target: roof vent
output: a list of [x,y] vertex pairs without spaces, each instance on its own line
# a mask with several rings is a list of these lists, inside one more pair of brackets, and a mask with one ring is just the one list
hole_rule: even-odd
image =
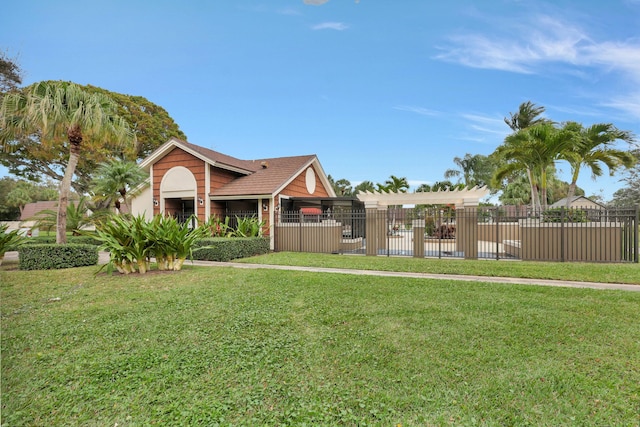
[[267,161],[262,161],[261,163],[261,167],[264,169],[268,168],[269,165]]

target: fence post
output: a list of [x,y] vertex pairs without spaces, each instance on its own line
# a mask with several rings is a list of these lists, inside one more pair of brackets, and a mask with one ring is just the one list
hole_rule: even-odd
[[413,256],[417,258],[424,258],[425,254],[425,245],[424,241],[425,225],[425,219],[416,219],[412,220],[413,242]]
[[635,253],[635,257],[634,262],[637,264],[639,260],[638,252],[640,252],[640,242],[638,241],[639,237],[638,230],[638,222],[640,219],[640,205],[636,205],[634,222],[633,231],[633,246]]

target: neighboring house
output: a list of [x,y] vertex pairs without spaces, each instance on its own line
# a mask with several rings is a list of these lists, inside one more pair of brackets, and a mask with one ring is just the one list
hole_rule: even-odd
[[56,201],[39,201],[37,202],[29,203],[25,205],[21,213],[20,221],[29,221],[33,219],[37,215],[41,212],[45,210],[52,210],[56,211],[58,202]]
[[43,211],[48,210],[56,211],[58,202],[56,201],[39,201],[26,204],[22,210],[20,218],[20,229],[25,230],[25,234],[30,235],[38,235],[38,231],[33,229],[37,221],[34,218]]
[[[604,205],[594,201],[584,196],[574,196],[569,204],[571,208],[596,209],[604,209],[605,207]],[[567,198],[562,198],[548,207],[551,208],[559,208],[567,206]]]
[[335,193],[317,157],[313,155],[274,158],[254,160],[241,160],[173,137],[141,162],[140,166],[149,173],[149,185],[130,203],[133,215],[143,214],[149,218],[156,214],[162,213],[184,218],[194,215],[201,221],[206,221],[213,215],[223,216],[228,212],[244,212],[253,213],[261,220],[265,220],[267,233],[283,200],[298,197],[335,197]]

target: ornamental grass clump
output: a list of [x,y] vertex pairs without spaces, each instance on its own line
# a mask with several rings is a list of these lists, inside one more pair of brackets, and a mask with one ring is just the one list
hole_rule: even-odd
[[196,222],[191,220],[181,224],[173,217],[158,215],[148,222],[143,216],[119,216],[115,215],[96,227],[97,239],[101,241],[101,249],[110,252],[110,267],[115,267],[120,273],[127,274],[134,272],[145,273],[150,269],[151,258],[155,257],[159,270],[167,270],[176,271],[180,270],[186,258],[192,256],[192,248],[196,240],[205,236],[209,230],[202,227],[190,228],[188,224]]
[[120,273],[127,274],[137,271],[143,274],[149,269],[152,250],[152,244],[149,224],[142,216],[132,217],[114,215],[96,226],[96,236],[98,240],[102,242],[100,249],[110,253],[110,261],[109,266],[115,267]]
[[189,224],[196,223],[195,218],[191,218],[183,223],[179,223],[174,217],[157,215],[153,219],[150,224],[149,231],[153,245],[152,250],[155,256],[159,270],[167,270],[180,271],[187,257],[191,257],[195,241],[207,236],[210,228],[202,226],[194,228],[190,228]]

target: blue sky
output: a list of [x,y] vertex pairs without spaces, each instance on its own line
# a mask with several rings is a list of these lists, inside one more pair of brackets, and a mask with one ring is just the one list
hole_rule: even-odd
[[[554,121],[576,120],[586,125],[609,121],[640,136],[640,0],[556,0],[552,1],[486,0],[427,1],[421,0],[240,0],[144,1],[140,0],[80,1],[23,0],[5,3],[0,18],[0,48],[16,59],[25,71],[25,85],[42,80],[66,80],[144,97],[166,109],[188,137],[189,141],[242,159],[317,154],[327,174],[356,184],[364,180],[383,182],[391,175],[407,178],[412,185],[443,180],[444,170],[454,167],[453,157],[493,152],[510,130],[502,120],[527,100],[547,108],[546,116]],[[589,194],[601,194],[607,201],[620,186],[619,177],[603,177],[594,182],[586,171],[577,183]],[[568,166],[558,165],[568,179]]]

